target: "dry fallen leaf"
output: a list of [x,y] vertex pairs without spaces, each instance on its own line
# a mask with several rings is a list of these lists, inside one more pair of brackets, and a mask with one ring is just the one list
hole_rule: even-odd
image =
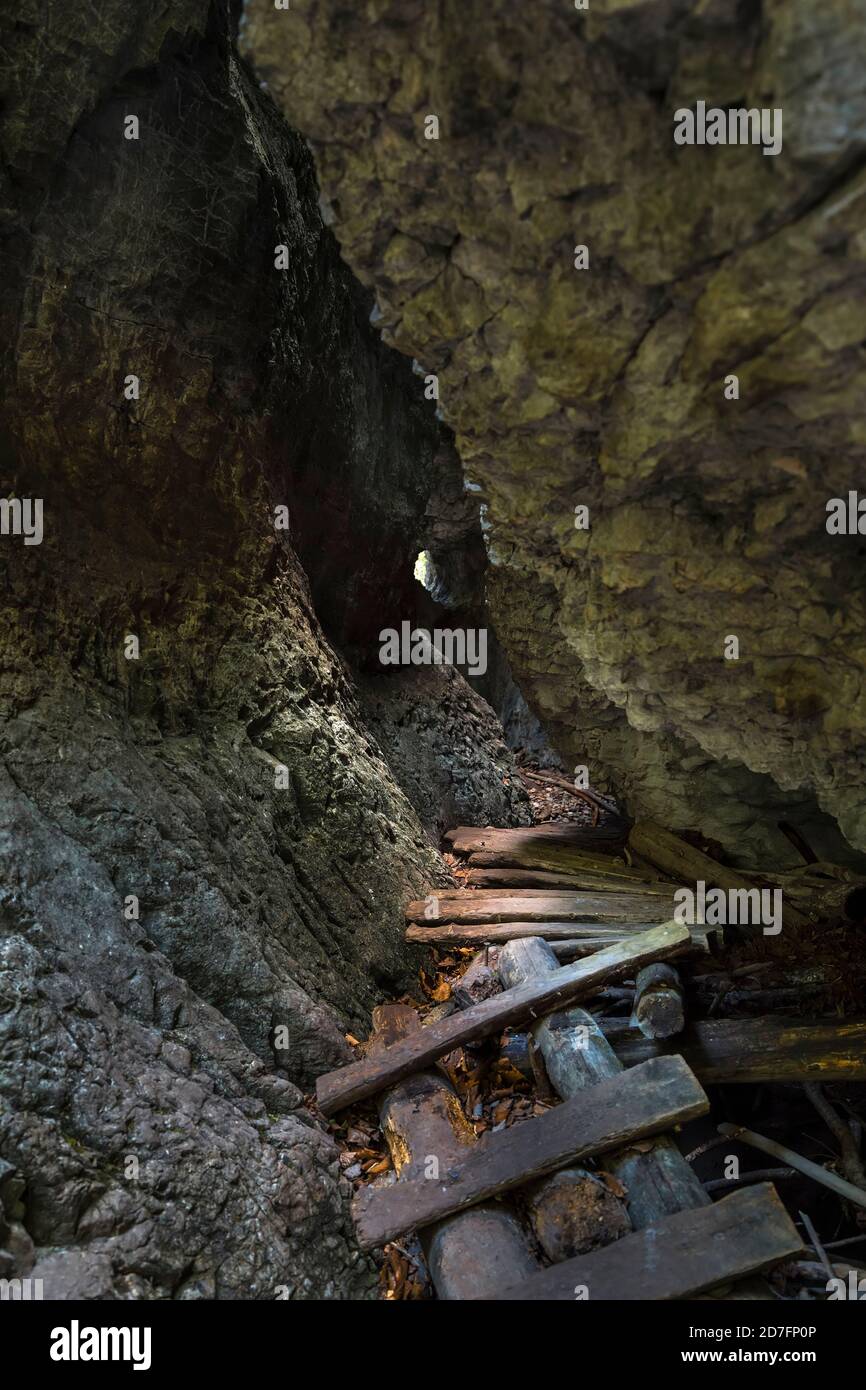
[[389,1157],[385,1157],[364,1167],[364,1172],[366,1176],[375,1176],[388,1171],[391,1165]]
[[623,1199],[627,1196],[627,1190],[623,1184],[612,1174],[603,1170],[598,1172],[598,1176],[612,1194],[618,1198]]

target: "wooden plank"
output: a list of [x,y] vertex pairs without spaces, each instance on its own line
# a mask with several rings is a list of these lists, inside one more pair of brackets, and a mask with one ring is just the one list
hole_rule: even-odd
[[626,874],[593,870],[566,872],[503,867],[471,868],[465,878],[466,885],[478,888],[558,888],[575,890],[624,891],[671,896],[672,885],[659,879],[642,879]]
[[542,1176],[579,1159],[604,1152],[707,1113],[710,1102],[681,1058],[669,1057],[655,1060],[596,1086],[538,1117],[482,1139],[474,1149],[467,1151],[462,1163],[440,1173],[437,1180],[423,1178],[384,1189],[364,1188],[355,1197],[353,1211],[359,1243],[364,1250],[379,1246],[408,1230],[417,1229]]
[[405,939],[414,943],[430,945],[458,944],[463,945],[501,943],[534,934],[550,940],[587,939],[595,942],[603,941],[607,944],[624,939],[656,925],[651,922],[635,925],[633,930],[621,929],[593,924],[576,924],[572,922],[542,922],[519,921],[515,922],[463,925],[448,922],[437,926],[413,925],[406,929]]
[[449,887],[430,893],[422,900],[414,900],[412,906],[416,909],[433,901],[443,904],[486,904],[513,899],[524,901],[527,905],[544,904],[548,901],[563,903],[578,902],[596,903],[612,897],[617,900],[621,898],[630,903],[635,900],[648,903],[655,908],[660,900],[673,906],[674,887],[669,884],[662,885],[660,891],[645,892],[640,885],[636,888],[621,882],[598,891],[581,891],[559,886],[507,890],[495,887],[479,887],[472,889],[462,887]]
[[[538,1267],[517,1214],[501,1202],[475,1206],[471,1210],[426,1228],[420,1237],[430,1276],[439,1298],[448,1301],[491,1296],[498,1290],[527,1277]],[[437,1071],[418,1073],[382,1094],[379,1106],[380,1121],[400,1183],[423,1177],[431,1154],[445,1167],[461,1162],[478,1141],[449,1082]],[[369,1050],[376,1052],[420,1030],[421,1025],[416,1010],[404,1005],[387,1005],[373,1010],[374,1034]]]
[[692,1023],[677,1038],[665,1041],[650,1041],[634,1030],[623,1031],[624,1020],[600,1020],[620,1061],[627,1067],[673,1051],[681,1054],[704,1084],[799,1083],[814,1081],[866,1081],[866,1018],[788,1019],[775,1015],[769,1017],[708,1020]]
[[[575,937],[573,932],[565,939],[548,936],[545,929],[549,924],[526,924],[532,929],[525,931],[524,936],[536,936],[549,941],[560,963],[570,962],[591,953],[607,939],[625,939],[634,930],[641,930],[632,925],[618,930],[609,926],[599,927],[595,937]],[[679,954],[683,955],[696,953],[706,955],[715,951],[718,933],[701,925],[688,927],[691,939],[689,946],[684,948]],[[476,937],[468,944],[478,944]]]
[[666,959],[690,940],[687,927],[671,922],[608,947],[583,960],[560,968],[544,979],[505,992],[424,1029],[421,1035],[394,1044],[381,1058],[369,1057],[322,1076],[317,1081],[317,1100],[325,1116],[375,1093],[420,1069],[464,1043],[491,1034],[596,991],[610,981],[632,974],[655,959]]
[[514,921],[602,923],[606,922],[643,924],[670,920],[674,911],[673,897],[639,895],[620,893],[578,894],[567,891],[541,891],[527,890],[506,896],[481,890],[462,894],[433,894],[424,899],[409,902],[405,918],[412,923],[433,925],[445,922],[465,925]]
[[[583,924],[551,922],[508,922],[464,926],[451,923],[434,926],[412,925],[405,930],[405,938],[408,942],[429,946],[450,946],[493,945],[534,936],[553,942],[558,954],[563,947],[563,959],[573,960],[615,942],[627,940],[651,928],[654,923],[605,924]],[[690,939],[682,948],[682,954],[691,951],[706,952],[709,948],[706,930],[700,927],[686,928]]]
[[[720,864],[676,835],[650,820],[636,822],[630,833],[629,844],[636,852],[665,872],[676,877],[692,889],[698,881],[703,881],[707,886],[727,890],[749,890],[755,887],[754,882],[726,866]],[[782,913],[784,927],[796,927],[808,924],[809,918],[785,900],[783,892]],[[760,926],[753,929],[760,933]]]
[[666,1039],[679,1034],[683,1029],[685,1020],[682,982],[677,971],[667,963],[655,962],[641,970],[636,979],[632,1018],[632,1024],[648,1039]]
[[[540,1179],[522,1193],[522,1206],[538,1246],[549,1261],[566,1259],[617,1239],[631,1229],[623,1195],[619,1195],[595,1173],[584,1167],[573,1165]],[[451,994],[451,1002],[462,1010],[502,989],[496,967],[498,949],[487,947],[477,953]],[[527,1054],[523,1060],[529,1080],[536,1081],[529,1061],[526,1035],[511,1035],[521,1037]],[[439,1155],[439,1149],[431,1146],[428,1153]],[[466,1219],[465,1215],[450,1218],[457,1222]],[[493,1207],[499,1210],[503,1204],[495,1203]],[[497,1288],[506,1286],[501,1279]],[[472,1211],[484,1210],[475,1206]],[[426,1235],[421,1235],[422,1245]]]
[[[648,1143],[627,1147],[607,1156],[604,1166],[624,1189],[630,1223],[637,1230],[644,1229],[677,1212],[707,1206],[711,1200],[697,1176],[682,1155],[672,1135],[662,1135]],[[544,1017],[532,1027],[532,1040],[540,1052],[550,1082],[562,1097],[574,1096],[604,1079],[621,1073],[622,1064],[599,1029],[600,1021],[576,1006]],[[534,937],[506,945],[499,953],[497,963],[503,983],[512,986],[557,969],[553,947]],[[772,1299],[771,1292],[763,1279],[753,1278],[711,1296],[739,1300],[746,1298]]]
[[[701,1183],[670,1136],[661,1136],[649,1144],[629,1147],[609,1155],[604,1166],[625,1189],[629,1217],[635,1229],[646,1227],[680,1210],[710,1203]],[[532,1025],[532,1040],[541,1055],[551,1085],[564,1099],[591,1094],[597,1084],[622,1075],[623,1067],[602,1033],[599,1020],[581,1008],[572,1006],[544,1017]],[[505,945],[496,962],[505,987],[513,987],[556,973],[557,963],[551,947],[537,938],[528,938]]]
[[802,1240],[771,1184],[758,1184],[733,1194],[710,1206],[669,1216],[658,1225],[626,1237],[591,1254],[575,1258],[537,1272],[525,1282],[496,1296],[503,1301],[575,1301],[577,1289],[590,1300],[655,1301],[689,1297],[725,1282],[769,1268],[779,1262],[797,1255],[803,1248]]
[[644,864],[631,867],[618,857],[606,855],[591,855],[577,849],[540,841],[534,845],[518,846],[508,851],[472,851],[464,862],[472,869],[519,869],[566,874],[580,874],[587,872],[623,879],[625,888],[631,883],[638,885],[658,880],[655,866]]
[[556,822],[547,824],[509,829],[490,827],[458,827],[447,832],[443,838],[455,853],[462,854],[483,851],[508,851],[537,848],[560,851],[581,850],[596,853],[616,853],[625,844],[629,826],[624,822],[600,825],[596,827],[572,822]]

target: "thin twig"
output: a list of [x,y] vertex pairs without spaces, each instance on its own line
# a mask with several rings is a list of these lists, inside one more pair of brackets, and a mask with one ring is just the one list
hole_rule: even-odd
[[745,1128],[725,1123],[718,1126],[719,1133],[737,1140],[779,1159],[860,1207],[866,1208],[866,1192],[832,1172],[828,1171],[785,1146]]
[[708,1193],[724,1189],[737,1184],[779,1180],[793,1178],[796,1174],[793,1168],[767,1168],[754,1170],[741,1174],[737,1177],[712,1179],[703,1183],[704,1188]]
[[866,1191],[866,1174],[852,1133],[846,1122],[842,1120],[826,1097],[819,1083],[811,1082],[803,1084],[805,1093],[839,1144],[841,1163],[846,1177],[850,1182]]
[[533,780],[551,785],[569,793],[619,820],[624,819],[616,807],[610,804],[597,794],[584,788],[580,788],[563,776],[550,773],[544,774],[525,768],[520,768],[521,774]]
[[685,1155],[685,1162],[693,1162],[696,1158],[713,1149],[720,1146],[726,1142],[726,1136],[721,1138],[714,1138],[707,1141],[697,1147]]
[[825,1248],[829,1250],[842,1248],[854,1244],[866,1241],[866,1233],[831,1242],[826,1244]]
[[816,1230],[808,1214],[801,1210],[799,1216],[806,1230],[810,1240],[829,1279],[834,1279],[833,1267],[821,1243]]

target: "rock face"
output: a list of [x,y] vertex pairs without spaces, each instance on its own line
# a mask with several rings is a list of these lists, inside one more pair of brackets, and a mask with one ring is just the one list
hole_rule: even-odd
[[[345,1031],[366,1032],[370,1007],[414,969],[402,936],[404,902],[449,877],[361,713],[349,670],[321,629],[312,594],[335,641],[365,639],[385,609],[412,618],[413,563],[423,537],[440,430],[420,382],[369,326],[370,301],[345,268],[322,218],[310,154],[236,56],[233,6],[196,0],[83,6],[26,0],[4,24],[2,216],[6,262],[0,301],[3,334],[2,496],[43,502],[42,543],[28,545],[4,512],[0,858],[0,1200],[0,1277],[43,1277],[46,1297],[362,1297],[371,1290],[371,1269],[353,1243],[335,1148],[304,1108],[301,1087],[348,1056]],[[491,750],[488,771],[498,787],[508,759]]]
[[[863,231],[866,89],[864,0],[770,0],[754,8],[728,0],[594,0],[585,14],[555,0],[431,6],[419,0],[386,0],[372,8],[305,0],[279,11],[267,0],[247,0],[244,47],[293,124],[310,139],[343,254],[364,283],[375,288],[383,337],[440,378],[441,408],[484,507],[493,620],[518,682],[569,762],[585,762],[636,811],[703,828],[746,860],[785,853],[775,824],[781,814],[833,842],[835,817],[851,844],[866,849],[863,731],[866,709],[866,593],[862,537],[828,534],[826,502],[862,484],[866,247]],[[770,156],[754,145],[691,146],[674,143],[674,111],[697,104],[782,109],[782,151]],[[589,529],[575,526],[577,506],[589,507]],[[724,659],[729,637],[739,639],[739,659]]]
[[503,731],[487,703],[477,695],[459,673],[446,665],[425,669],[409,668],[389,676],[361,677],[360,692],[365,721],[374,732],[391,769],[436,844],[445,830],[458,825],[516,825],[532,823],[529,801],[503,740]]

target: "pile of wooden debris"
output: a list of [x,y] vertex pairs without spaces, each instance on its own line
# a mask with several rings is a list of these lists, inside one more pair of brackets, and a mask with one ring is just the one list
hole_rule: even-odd
[[[746,876],[651,822],[628,827],[607,808],[594,815],[517,830],[458,828],[446,837],[458,885],[407,907],[407,938],[431,948],[420,972],[418,996],[377,1010],[373,1036],[351,1065],[320,1079],[317,1099],[324,1115],[336,1116],[345,1174],[356,1186],[355,1212],[360,1244],[383,1250],[382,1289],[386,1298],[574,1299],[584,1287],[592,1298],[833,1298],[839,1281],[866,1275],[837,1252],[866,1251],[866,1177],[860,1150],[866,1107],[866,980],[856,912],[863,886],[846,869],[814,864],[789,874]],[[782,932],[774,936],[674,919],[678,890],[697,883],[730,893],[783,889]]]

